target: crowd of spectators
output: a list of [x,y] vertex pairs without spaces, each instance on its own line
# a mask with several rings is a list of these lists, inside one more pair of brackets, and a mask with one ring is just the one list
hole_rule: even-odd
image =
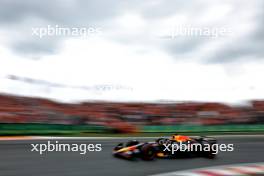
[[0,97],[0,123],[36,123],[59,124],[90,124],[108,126],[115,128],[132,129],[135,127],[142,125],[172,125],[189,124],[208,125],[231,124],[257,124],[264,123],[264,101],[252,101],[244,106],[233,106],[220,103],[193,102],[141,103],[93,102],[89,102],[74,104],[61,103],[42,98],[22,97],[3,94]]

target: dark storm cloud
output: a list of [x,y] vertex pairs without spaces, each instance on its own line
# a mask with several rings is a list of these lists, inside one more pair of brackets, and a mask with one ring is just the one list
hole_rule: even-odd
[[0,29],[3,28],[8,31],[15,31],[18,33],[14,40],[13,33],[15,32],[10,32],[10,48],[15,52],[19,54],[37,54],[42,53],[51,54],[56,52],[59,47],[60,43],[64,38],[55,36],[53,40],[40,40],[31,36],[31,29],[35,27],[45,27],[48,25],[58,25],[61,27],[68,27],[70,28],[75,27],[79,28],[86,27],[98,27],[102,29],[102,31],[107,30],[112,23],[111,22],[115,17],[120,16],[127,11],[136,11],[145,7],[148,3],[137,0],[86,0],[47,0],[43,1],[27,0],[0,0]]
[[[255,32],[248,36],[244,38],[240,39],[240,40],[222,48],[212,56],[207,59],[208,64],[209,63],[225,63],[234,62],[250,58],[253,59],[260,59],[264,60],[264,28],[262,24],[258,23],[259,24]],[[263,17],[258,20],[263,22],[264,18],[264,17]]]
[[261,40],[260,38],[256,40],[255,41],[253,37],[251,37],[244,40],[242,39],[241,41],[233,43],[233,44],[221,49],[217,52],[215,52],[213,56],[209,57],[207,60],[208,63],[225,63],[234,62],[247,59],[249,58],[253,59],[257,59],[256,58],[264,60],[264,47],[263,45],[264,41],[263,37]]
[[[44,39],[40,40],[36,37],[35,38],[31,36],[32,32],[31,29],[35,27],[45,27],[48,25],[60,25],[66,27],[103,27],[103,21],[113,17],[121,12],[122,8],[119,6],[126,6],[126,4],[119,0],[115,1],[91,0],[87,1],[79,0],[48,0],[44,1],[26,0],[22,1],[18,0],[0,0],[0,26],[8,31],[15,31],[17,34],[15,40],[12,32],[10,32],[10,47],[16,52],[20,54],[45,53],[54,53],[58,47],[59,42],[63,37],[55,37],[51,40]],[[27,19],[32,20],[26,24]]]
[[113,1],[91,0],[87,1],[77,0],[78,1],[70,0],[48,0],[44,1],[26,0],[22,1],[18,0],[0,0],[0,21],[3,23],[7,23],[18,22],[25,18],[30,17],[34,17],[46,20],[57,23],[64,24],[72,24],[96,21],[111,17],[117,14],[118,4],[119,1]]
[[[234,13],[240,12],[242,14],[250,13],[254,13],[258,14],[251,20],[256,21],[256,30],[249,35],[242,38],[222,48],[217,48],[217,51],[207,58],[202,58],[202,61],[206,63],[226,63],[239,61],[247,57],[254,59],[255,58],[264,58],[264,2],[257,0],[252,1],[252,4],[255,4],[257,12],[247,8],[249,7],[243,3],[247,2],[243,0],[239,2],[232,1],[230,2],[235,2],[233,12]],[[188,2],[176,0],[169,0],[167,1],[160,1],[160,3],[157,3],[142,9],[142,13],[145,18],[149,20],[164,18],[171,15],[177,15],[186,14],[187,18],[199,20],[199,16],[205,11],[211,8],[211,5],[214,5],[214,1],[209,2],[207,1],[194,1]],[[172,57],[173,57],[177,60],[181,54],[191,54],[202,46],[207,44],[217,39],[212,39],[204,37],[181,37],[175,38],[171,41],[168,36],[166,39],[168,41],[163,43],[163,49],[170,53]],[[216,21],[215,20],[215,24],[208,24],[208,27],[216,27],[221,28],[223,23]],[[241,19],[236,18],[226,19],[226,21],[231,20],[236,21]]]
[[[25,55],[28,54],[51,54],[56,53],[64,37],[43,38],[41,40],[37,37],[32,37],[31,32],[32,27],[44,27],[48,24],[53,25],[59,25],[67,27],[101,27],[103,32],[110,28],[114,28],[117,26],[112,26],[114,18],[122,15],[127,12],[132,12],[138,14],[149,24],[153,22],[157,22],[173,15],[182,15],[194,22],[199,16],[218,1],[209,1],[197,0],[193,1],[171,0],[155,0],[151,1],[129,0],[48,0],[44,1],[26,0],[0,0],[0,29],[10,30],[10,47],[14,52]],[[240,60],[244,57],[253,57],[264,58],[264,23],[263,3],[257,9],[262,12],[255,17],[257,23],[257,27],[255,32],[238,40],[238,41],[222,48],[218,48],[214,54],[202,59],[207,63],[226,63]],[[200,37],[184,37],[175,39],[165,39],[155,44],[161,49],[176,59],[181,55],[196,53],[200,48],[213,41],[211,39]],[[125,36],[118,35],[116,36],[111,36],[110,40],[121,41],[125,39],[126,44],[133,43],[148,43],[147,39],[138,37],[129,33]],[[238,2],[239,6],[235,6],[235,11],[247,13],[255,13],[252,11],[247,11],[243,4],[244,0]],[[256,7],[262,1],[254,0],[252,4],[256,3]],[[207,24],[209,25],[222,25],[215,20],[215,24]],[[16,31],[16,37],[14,37],[12,31]],[[231,19],[235,21],[240,19]]]
[[258,7],[258,11],[254,17],[254,21],[256,21],[256,26],[255,30],[248,35],[222,48],[221,48],[205,61],[208,63],[215,63],[219,64],[226,63],[234,62],[247,59],[249,58],[254,59],[259,59],[264,60],[264,10],[263,12],[264,7],[264,3],[260,2]]
[[[164,1],[157,1],[157,3],[149,4],[145,5],[140,11],[143,17],[147,20],[155,20],[166,19],[167,17],[179,15],[183,15],[190,20],[188,24],[185,24],[186,26],[201,27],[203,26],[195,25],[195,19],[206,10],[208,9],[213,1],[207,2],[209,1],[193,0],[189,1],[175,0],[168,0]],[[167,35],[162,38],[166,41],[165,42],[161,42],[162,44],[161,48],[172,56],[176,60],[183,59],[178,57],[181,55],[190,54],[204,44],[211,40],[211,38],[200,36],[177,36],[172,38],[171,34]],[[170,31],[176,30],[176,28],[181,26],[177,25],[178,21],[171,21]],[[209,27],[208,25],[203,27]],[[216,27],[215,25],[210,27]]]

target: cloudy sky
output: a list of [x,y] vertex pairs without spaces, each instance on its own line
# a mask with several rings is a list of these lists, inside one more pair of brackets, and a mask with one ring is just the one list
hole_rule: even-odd
[[[184,100],[202,101],[239,102],[252,99],[264,99],[264,44],[264,2],[260,0],[224,0],[220,1],[212,0],[193,0],[189,1],[169,0],[86,0],[48,0],[44,1],[26,0],[0,0],[0,92],[22,95],[45,97],[63,101],[103,100],[120,101],[142,101],[165,100],[186,101]],[[68,35],[56,34],[39,36],[40,29],[57,28],[66,28],[72,31],[82,29],[93,30],[88,36],[81,33]],[[186,33],[189,29],[198,29],[200,34]]]

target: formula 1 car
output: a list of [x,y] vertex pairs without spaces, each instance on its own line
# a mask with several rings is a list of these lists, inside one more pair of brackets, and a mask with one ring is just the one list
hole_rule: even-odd
[[153,142],[141,142],[141,143],[136,140],[132,140],[126,143],[121,143],[116,146],[113,150],[113,156],[125,159],[130,159],[141,158],[144,160],[152,160],[156,158],[171,158],[194,157],[204,157],[212,159],[216,156],[217,152],[214,151],[214,145],[217,144],[217,140],[213,138],[205,137],[199,136],[201,137],[193,137],[178,135],[173,135],[169,138],[159,138]]

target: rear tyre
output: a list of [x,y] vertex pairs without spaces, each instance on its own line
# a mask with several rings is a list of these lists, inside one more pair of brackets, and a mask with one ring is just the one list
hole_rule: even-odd
[[142,156],[141,156],[143,160],[149,160],[147,161],[152,160],[155,158],[156,152],[155,148],[151,145],[153,144],[144,144],[146,145],[142,146],[141,151]]
[[216,153],[215,152],[217,151],[214,151],[213,145],[217,143],[214,141],[203,141],[204,144],[210,145],[210,147],[209,151],[203,151],[203,156],[209,159],[214,159],[216,157]]

